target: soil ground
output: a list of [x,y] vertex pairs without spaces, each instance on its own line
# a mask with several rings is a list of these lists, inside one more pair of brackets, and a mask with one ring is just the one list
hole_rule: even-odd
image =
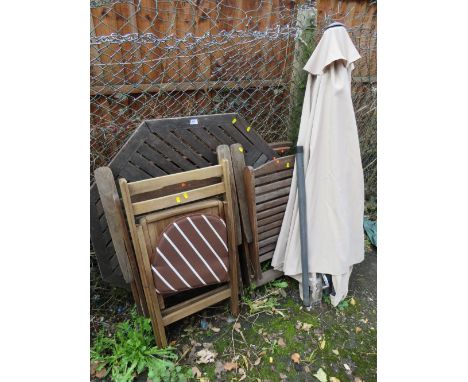
[[[242,300],[241,314],[237,319],[229,315],[227,303],[203,311],[170,326],[168,332],[169,340],[180,356],[180,364],[193,369],[202,382],[215,381],[320,381],[320,370],[326,375],[326,381],[372,382],[377,380],[376,338],[377,334],[376,310],[377,296],[376,290],[377,256],[374,251],[368,251],[363,262],[355,266],[351,277],[348,298],[335,309],[325,299],[321,307],[309,312],[303,310],[298,291],[298,284],[292,279],[285,277],[259,289],[247,291]],[[115,290],[102,285],[92,274],[98,270],[92,264],[91,307],[91,341],[102,327],[111,334],[116,323],[129,318],[129,311],[133,305],[128,292]]]

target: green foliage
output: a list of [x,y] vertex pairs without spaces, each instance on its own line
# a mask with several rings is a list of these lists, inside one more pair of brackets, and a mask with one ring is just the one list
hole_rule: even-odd
[[105,368],[113,381],[118,382],[131,382],[137,374],[148,372],[148,379],[154,382],[186,382],[190,374],[174,363],[178,358],[171,347],[162,349],[155,346],[151,323],[149,319],[139,316],[133,310],[131,320],[123,322],[117,325],[115,334],[111,337],[106,336],[105,332],[101,329],[91,349],[91,359],[99,364],[97,371]]

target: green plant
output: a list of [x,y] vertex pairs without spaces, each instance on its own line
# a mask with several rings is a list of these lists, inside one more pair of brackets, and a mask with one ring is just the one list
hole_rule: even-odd
[[108,337],[101,329],[91,349],[91,359],[98,365],[96,371],[106,370],[105,375],[110,375],[113,382],[132,382],[135,376],[144,372],[148,372],[148,380],[155,382],[185,382],[189,377],[188,371],[183,371],[182,367],[175,364],[178,357],[172,348],[158,348],[155,344],[150,320],[144,317],[138,316],[135,311],[131,312],[131,320],[117,324],[114,336]]

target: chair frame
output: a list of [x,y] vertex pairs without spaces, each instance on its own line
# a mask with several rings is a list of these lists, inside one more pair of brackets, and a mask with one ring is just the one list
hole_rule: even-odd
[[[165,327],[170,324],[225,299],[230,298],[230,306],[232,315],[239,315],[239,297],[236,236],[233,211],[233,197],[231,189],[231,176],[227,160],[223,159],[219,165],[197,169],[185,172],[129,183],[124,179],[119,179],[119,183],[128,223],[150,318],[158,346],[167,346]],[[170,307],[166,308],[163,297],[156,292],[152,275],[149,257],[152,250],[148,230],[148,224],[170,218],[175,218],[217,206],[220,215],[224,214],[227,229],[229,256],[229,282],[210,291]],[[157,197],[140,201],[132,201],[142,195],[161,190],[167,187],[170,189],[184,182],[199,181],[205,181],[213,178],[221,178],[220,182],[182,192]],[[223,202],[212,198],[223,196]]]
[[[244,185],[252,233],[252,240],[249,244],[249,251],[251,260],[254,265],[254,274],[257,281],[257,286],[263,285],[283,275],[282,272],[272,269],[262,272],[261,263],[270,260],[273,256],[285,212],[290,190],[290,186],[294,169],[294,155],[290,155],[272,160],[255,169],[250,166],[244,167]],[[257,209],[257,204],[265,201],[265,206],[260,213]],[[261,177],[264,179],[256,180]],[[286,167],[287,171],[283,171]]]

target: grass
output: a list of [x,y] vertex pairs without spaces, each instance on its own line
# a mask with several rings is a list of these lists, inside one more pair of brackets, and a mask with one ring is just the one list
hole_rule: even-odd
[[[314,375],[321,369],[326,373],[328,382],[330,377],[338,378],[341,382],[360,380],[366,382],[376,381],[376,305],[375,286],[368,287],[376,280],[370,278],[375,269],[363,273],[359,264],[353,272],[352,280],[356,285],[346,300],[335,309],[326,298],[318,310],[310,312],[303,310],[300,301],[296,282],[288,278],[281,279],[261,288],[248,290],[242,298],[241,315],[237,318],[230,316],[226,303],[205,310],[168,327],[168,336],[176,358],[170,361],[182,367],[181,371],[194,369],[198,376],[191,379],[199,382],[232,381],[319,381]],[[213,355],[213,362],[198,363],[206,352]],[[290,359],[296,352],[299,358],[295,355],[297,363]],[[369,255],[376,262],[376,255]],[[151,332],[146,337],[152,338]]]

